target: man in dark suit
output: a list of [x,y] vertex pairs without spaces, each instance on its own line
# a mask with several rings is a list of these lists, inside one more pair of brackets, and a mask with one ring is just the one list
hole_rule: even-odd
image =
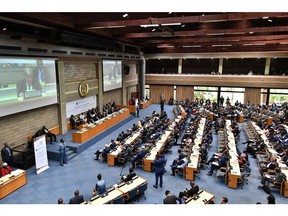
[[136,174],[137,173],[135,173],[133,168],[130,168],[129,170],[129,174],[128,175],[124,175],[122,176],[120,181],[119,182],[119,183],[124,182],[128,182],[132,180],[134,176],[135,178]]
[[1,150],[1,155],[3,163],[5,162],[11,167],[13,160],[13,153],[12,149],[9,145],[8,143],[5,143],[3,148]]
[[155,185],[152,186],[157,189],[158,187],[158,180],[160,177],[160,186],[162,189],[163,183],[163,175],[165,171],[165,161],[164,157],[161,156],[163,155],[157,154],[156,159],[154,163],[155,171],[155,181],[156,179]]
[[192,197],[193,197],[193,195],[197,194],[199,190],[198,184],[197,186],[194,181],[190,181],[190,185],[191,187],[190,189],[186,189],[185,195],[187,198]]
[[70,199],[69,204],[82,204],[80,203],[84,202],[84,198],[83,195],[79,195],[79,190],[76,190],[74,193],[75,196]]
[[166,190],[165,193],[166,197],[163,201],[164,204],[178,204],[177,201],[180,203],[181,199],[179,197],[175,197],[177,196],[171,194],[169,190]]
[[146,151],[144,146],[142,146],[140,150],[139,148],[139,150],[135,157],[131,159],[131,163],[133,168],[137,167],[136,166],[136,162],[137,162],[141,161],[144,157],[146,153]]
[[47,135],[50,139],[50,144],[54,143],[53,142],[53,138],[55,143],[56,141],[57,143],[57,140],[56,135],[48,130],[46,126],[43,126],[42,129],[42,134],[43,134]]

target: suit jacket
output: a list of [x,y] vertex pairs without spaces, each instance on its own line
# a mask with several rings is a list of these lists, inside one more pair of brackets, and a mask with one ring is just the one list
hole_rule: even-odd
[[[11,161],[12,163],[13,153],[12,148],[10,147],[3,147],[1,151],[1,155],[2,159],[3,162],[7,162],[9,164]],[[10,151],[10,157],[9,154],[9,149]]]
[[164,204],[177,204],[177,200],[178,200],[180,204],[181,199],[180,198],[175,196],[176,195],[169,195],[171,196],[167,196],[163,201]]
[[164,158],[160,158],[154,161],[155,173],[157,173],[164,174],[165,168],[164,169],[165,164],[165,160]]
[[77,195],[79,196],[74,196],[74,197],[70,199],[69,204],[82,204],[80,203],[84,202],[84,200],[83,195]]
[[196,186],[190,188],[186,193],[187,198],[188,197],[191,197],[196,194],[198,193],[199,189],[198,185],[194,185]]

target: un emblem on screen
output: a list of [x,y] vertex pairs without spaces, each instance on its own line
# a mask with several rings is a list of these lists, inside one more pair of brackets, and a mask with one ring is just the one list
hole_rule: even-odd
[[78,88],[79,93],[80,97],[84,97],[87,96],[87,95],[89,91],[89,86],[87,82],[85,81],[81,81]]

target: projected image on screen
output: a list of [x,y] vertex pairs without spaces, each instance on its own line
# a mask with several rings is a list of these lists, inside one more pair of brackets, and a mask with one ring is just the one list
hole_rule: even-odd
[[35,108],[57,103],[56,73],[55,66],[55,60],[47,59],[13,58],[0,58],[0,116],[3,116]]
[[112,60],[103,60],[103,88],[104,92],[107,91],[120,88],[122,87],[122,61]]

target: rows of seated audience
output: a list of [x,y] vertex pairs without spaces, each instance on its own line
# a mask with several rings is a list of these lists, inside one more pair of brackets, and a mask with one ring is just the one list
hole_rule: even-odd
[[[171,165],[172,174],[170,175],[175,176],[175,171],[183,170],[186,165],[187,165],[189,161],[189,157],[193,152],[193,147],[196,136],[202,116],[199,112],[197,112],[190,118],[190,122],[186,125],[184,135],[183,133],[181,144],[179,149],[178,150],[178,158],[174,159]],[[199,162],[199,168],[204,168],[204,167],[200,165],[203,164],[207,161],[208,151],[211,147],[212,139],[213,141],[212,130],[212,121],[207,120],[205,123],[204,132],[203,132],[201,144],[197,145],[199,146],[198,152],[199,150],[200,155]]]
[[[269,194],[271,193],[271,187],[275,187],[279,189],[281,185],[283,180],[287,181],[286,177],[281,171],[281,166],[288,166],[288,135],[287,126],[281,123],[283,122],[287,122],[287,115],[284,119],[282,115],[282,117],[278,118],[278,121],[273,121],[273,125],[268,125],[265,118],[260,118],[256,121],[256,125],[260,128],[265,136],[269,140],[264,140],[262,136],[255,130],[254,137],[252,137],[242,144],[246,145],[247,153],[251,154],[256,160],[258,165],[261,179],[259,187]],[[273,148],[277,154],[271,154],[267,148],[265,142],[269,142],[270,148]],[[276,105],[264,107],[264,109],[269,110],[279,110]],[[249,127],[253,129],[253,125],[248,124]],[[252,107],[257,110],[263,108],[259,108]],[[281,107],[286,107],[283,103]]]

